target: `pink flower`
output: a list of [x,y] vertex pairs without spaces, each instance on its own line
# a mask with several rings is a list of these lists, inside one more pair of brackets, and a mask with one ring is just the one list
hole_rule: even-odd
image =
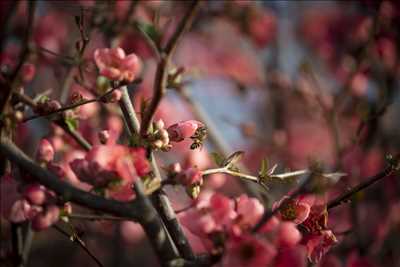
[[198,184],[200,184],[201,185],[203,180],[202,177],[202,172],[195,167],[190,167],[178,173],[175,178],[180,184],[187,186]]
[[[98,188],[108,189],[111,194],[115,194],[115,198],[122,200],[127,200],[134,196],[130,187],[136,178],[147,174],[150,170],[150,166],[146,158],[146,154],[143,148],[134,149],[120,145],[99,145],[93,147],[86,155],[84,159],[75,159],[70,164],[71,168],[80,180],[90,184]],[[123,194],[117,194],[123,192]]]
[[280,201],[273,204],[273,209],[277,209],[279,206],[279,210],[276,216],[280,219],[286,221],[291,221],[295,223],[295,224],[299,224],[306,220],[310,212],[310,205],[305,202],[303,202],[298,199],[297,200],[291,199],[287,196],[284,196]]
[[204,124],[195,120],[186,120],[188,121],[183,121],[172,125],[167,129],[169,136],[170,141],[178,142],[182,141],[186,138],[188,138],[194,135],[196,131],[199,127],[204,127]]
[[36,72],[36,70],[35,66],[31,63],[25,63],[22,67],[21,71],[22,73],[22,79],[25,83],[30,82],[33,78]]
[[51,143],[46,139],[42,139],[39,144],[37,155],[37,159],[42,162],[51,162],[54,158],[54,149]]
[[140,59],[134,54],[126,55],[123,49],[119,47],[113,48],[96,49],[94,53],[94,57],[96,64],[100,71],[100,74],[112,80],[132,82],[136,77],[141,70],[141,66]]
[[320,261],[323,255],[326,254],[333,245],[338,242],[335,236],[332,232],[331,230],[324,230],[317,234],[313,234],[305,237],[306,241],[307,256],[311,262],[316,262]]
[[264,207],[257,198],[250,198],[246,195],[242,195],[237,199],[236,204],[236,211],[238,215],[238,216],[237,220],[239,224],[247,228],[248,227],[254,226],[259,220],[263,214],[264,212]]
[[34,205],[43,205],[46,200],[46,190],[44,187],[44,186],[37,184],[31,184],[24,190],[23,195],[29,202],[30,203]]
[[276,249],[267,241],[264,239],[259,239],[254,236],[250,234],[244,234],[239,236],[235,235],[231,235],[227,241],[225,247],[225,252],[221,262],[221,266],[226,267],[264,267],[270,264],[277,253]]
[[12,222],[17,223],[22,222],[30,218],[28,217],[29,212],[31,209],[31,205],[25,200],[19,200],[15,202],[12,207],[9,214],[9,220]]
[[49,227],[53,224],[58,221],[60,213],[60,209],[56,206],[52,205],[47,207],[45,211],[38,214],[33,218],[32,223],[32,228],[36,231],[40,231],[45,229]]
[[278,232],[278,241],[281,247],[282,246],[294,246],[299,243],[302,237],[301,233],[299,231],[296,226],[297,225],[292,222],[282,222],[279,227]]

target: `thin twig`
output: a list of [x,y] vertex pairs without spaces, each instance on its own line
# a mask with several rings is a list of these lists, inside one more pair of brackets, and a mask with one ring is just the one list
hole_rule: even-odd
[[82,239],[76,234],[70,234],[57,225],[53,225],[53,228],[57,230],[60,233],[69,238],[69,240],[75,243],[81,247],[97,264],[98,266],[103,267],[105,266],[99,261],[99,260],[88,248]]
[[188,30],[192,23],[196,13],[199,8],[200,2],[199,0],[193,0],[187,12],[177,27],[174,33],[171,38],[168,42],[164,50],[162,51],[160,60],[157,67],[155,80],[154,85],[154,94],[152,98],[151,102],[149,106],[146,110],[143,115],[141,126],[141,135],[144,136],[148,133],[154,114],[165,93],[167,85],[168,69],[170,61],[177,46],[184,33]]
[[389,166],[381,172],[375,175],[368,178],[363,182],[362,182],[347,192],[330,201],[327,205],[327,210],[337,207],[351,199],[354,195],[372,185],[382,179],[389,176],[390,175],[396,170],[393,166]]
[[71,219],[79,220],[83,220],[96,221],[103,220],[120,221],[124,221],[131,220],[130,218],[114,216],[106,215],[87,214],[78,214],[74,213],[76,214],[69,214],[67,217]]

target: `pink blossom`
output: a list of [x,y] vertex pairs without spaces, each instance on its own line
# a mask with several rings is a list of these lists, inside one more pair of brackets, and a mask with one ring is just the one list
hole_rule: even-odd
[[195,120],[186,120],[188,121],[183,121],[172,125],[167,129],[169,136],[170,141],[178,142],[182,141],[186,138],[188,138],[194,135],[197,129],[204,126],[202,123]]
[[51,205],[51,206],[46,207],[45,211],[38,214],[33,218],[32,223],[32,228],[36,231],[40,231],[45,229],[49,227],[53,224],[58,221],[60,213],[60,209],[56,206],[55,205]]
[[31,209],[31,205],[25,200],[19,200],[15,202],[12,207],[9,214],[9,220],[12,222],[17,223],[22,222],[28,219],[29,219],[29,212]]
[[279,206],[279,210],[277,215],[281,220],[294,222],[295,224],[299,224],[306,220],[310,212],[310,205],[297,199],[298,200],[291,199],[287,196],[285,196],[278,202],[274,203],[273,208],[273,209],[277,209]]
[[94,53],[94,57],[96,64],[100,71],[100,74],[112,80],[132,82],[136,78],[139,73],[141,69],[141,65],[140,60],[135,54],[126,55],[123,49],[119,47],[113,48],[96,49]]
[[276,249],[266,240],[257,238],[251,234],[244,234],[239,236],[235,235],[231,235],[227,241],[225,247],[225,252],[221,262],[221,266],[226,267],[264,267],[271,263],[277,253]]
[[42,139],[39,144],[38,148],[37,157],[38,160],[44,162],[51,162],[54,158],[54,149],[51,143],[46,139]]
[[197,184],[202,184],[202,172],[195,167],[190,167],[178,173],[175,178],[180,184],[187,186]]
[[[151,170],[143,148],[134,149],[120,145],[99,145],[93,147],[86,155],[84,159],[76,159],[69,164],[80,180],[100,188],[108,188],[110,192],[115,194],[123,192],[127,194],[124,196],[128,199],[132,197],[133,193],[130,187],[136,178],[145,175]],[[122,196],[118,195],[120,200]],[[112,187],[110,187],[111,183],[113,183]]]
[[31,184],[24,189],[23,195],[31,204],[36,205],[43,205],[46,200],[46,192],[44,186],[37,184]]
[[36,70],[35,66],[31,63],[25,63],[22,67],[21,71],[22,75],[22,79],[25,83],[29,82],[33,79],[36,72]]
[[246,195],[241,195],[236,201],[236,207],[237,205],[236,211],[238,215],[237,221],[240,223],[238,224],[248,227],[254,226],[259,220],[263,214],[264,212],[264,207],[257,198],[250,198]]
[[327,253],[332,246],[336,243],[337,243],[337,240],[335,236],[332,232],[331,230],[324,230],[319,233],[320,234],[310,235],[305,237],[307,241],[306,244],[307,251],[307,255],[310,261],[312,262],[316,262],[320,261],[323,255]]
[[299,243],[302,237],[301,233],[299,231],[296,226],[297,225],[292,222],[282,222],[279,227],[278,232],[278,241],[280,246],[293,246]]
[[211,197],[210,201],[210,205],[209,209],[212,216],[221,229],[225,226],[227,226],[231,225],[233,220],[237,215],[234,209],[234,203],[232,200],[222,194],[216,193]]

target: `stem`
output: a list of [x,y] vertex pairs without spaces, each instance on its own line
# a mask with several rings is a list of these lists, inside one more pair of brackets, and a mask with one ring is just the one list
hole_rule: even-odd
[[130,220],[130,218],[113,216],[105,215],[87,214],[71,214],[67,216],[67,217],[71,219],[82,220],[86,220],[95,221],[102,220],[121,221]]
[[395,166],[391,165],[385,169],[381,172],[375,175],[368,178],[363,182],[354,187],[349,191],[339,196],[331,201],[327,204],[327,208],[328,210],[336,207],[339,206],[344,203],[350,199],[357,193],[363,190],[377,182],[382,179],[390,175],[396,170]]
[[200,0],[193,0],[188,10],[183,18],[177,27],[174,33],[168,42],[165,48],[160,55],[160,60],[157,67],[154,85],[154,94],[151,102],[149,106],[146,110],[143,115],[141,127],[141,135],[144,136],[148,133],[154,114],[166,91],[167,84],[168,70],[169,64],[175,50],[178,44],[184,33],[188,30],[192,23],[195,15],[198,9],[200,4]]
[[53,225],[53,228],[57,230],[60,233],[69,238],[69,240],[70,240],[75,243],[80,247],[96,262],[99,267],[104,267],[104,266],[94,254],[89,250],[84,242],[77,234],[73,234],[71,235],[60,227],[56,225]]

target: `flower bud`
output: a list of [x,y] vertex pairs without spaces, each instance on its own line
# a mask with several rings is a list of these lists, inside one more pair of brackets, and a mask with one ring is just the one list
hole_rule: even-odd
[[165,125],[162,119],[160,119],[154,123],[154,128],[159,130],[164,128]]
[[38,184],[31,184],[24,190],[23,195],[31,204],[36,205],[42,205],[45,203],[46,199],[46,192],[44,187]]
[[204,126],[202,123],[195,120],[188,120],[186,121],[180,122],[172,125],[167,129],[169,136],[170,140],[175,142],[179,142],[184,140],[186,138],[193,136],[198,128]]
[[46,139],[42,139],[39,144],[37,155],[37,159],[42,162],[47,162],[45,163],[51,162],[54,158],[54,149],[50,142]]

